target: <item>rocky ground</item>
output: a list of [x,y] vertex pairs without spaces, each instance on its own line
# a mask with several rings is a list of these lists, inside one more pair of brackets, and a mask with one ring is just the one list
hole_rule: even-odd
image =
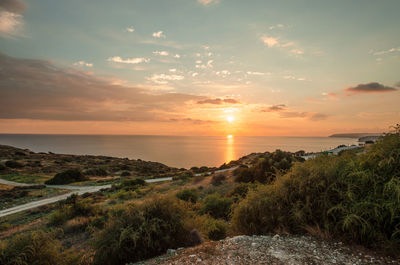
[[368,264],[400,264],[400,259],[396,259],[387,257],[383,257],[366,250],[348,247],[339,242],[335,243],[330,243],[307,236],[276,236],[238,236],[215,242],[208,242],[192,248],[177,250],[169,250],[167,254],[163,256],[137,264],[145,265],[156,264],[211,264],[215,265],[222,264],[269,264],[273,265],[306,264],[312,265],[321,264],[347,264],[351,265]]

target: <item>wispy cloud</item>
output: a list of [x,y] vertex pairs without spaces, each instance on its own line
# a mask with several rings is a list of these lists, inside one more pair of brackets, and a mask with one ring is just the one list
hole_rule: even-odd
[[205,98],[199,96],[177,93],[151,94],[144,89],[113,84],[112,80],[98,77],[75,69],[61,68],[47,61],[39,60],[14,58],[0,53],[0,64],[3,68],[0,72],[0,87],[14,87],[10,90],[0,89],[0,119],[22,119],[45,120],[74,121],[163,121],[166,117],[174,118],[184,114],[188,107],[193,106],[188,102],[196,102]]
[[162,32],[164,31],[157,31],[159,32],[154,32],[152,35],[153,37],[158,38],[166,38],[166,35]]
[[263,43],[270,48],[274,48],[272,47],[279,48],[288,48],[286,49],[292,48],[287,52],[289,52],[296,55],[302,55],[304,54],[304,50],[297,48],[295,43],[291,41],[284,41],[282,40],[278,37],[272,36],[265,34],[260,38]]
[[281,118],[305,118],[312,121],[318,121],[328,119],[329,115],[317,112],[298,111],[290,109],[287,105],[283,104],[279,104],[275,105],[272,105],[267,107],[261,108],[260,112],[267,112],[278,113]]
[[147,78],[147,80],[151,81],[157,84],[162,84],[160,85],[168,84],[168,81],[179,81],[184,79],[184,76],[180,75],[174,75],[176,74],[171,75],[163,74],[153,74],[152,76]]
[[237,100],[232,98],[224,98],[226,99],[220,98],[216,98],[214,99],[208,99],[202,100],[197,102],[197,104],[211,104],[215,105],[230,104],[238,104],[241,102]]
[[23,35],[22,31],[24,24],[22,13],[26,10],[26,6],[23,2],[16,0],[0,0],[0,36],[7,38],[11,38]]
[[128,27],[127,26],[126,31],[131,33],[135,31],[134,27]]
[[153,54],[163,56],[167,56],[170,54],[166,51],[154,51]]
[[261,39],[265,45],[267,45],[269,47],[273,47],[277,46],[278,47],[280,46],[279,39],[280,38],[268,36],[267,35],[263,35],[261,38]]
[[248,75],[252,75],[263,76],[267,74],[263,72],[257,72],[248,71],[246,72]]
[[205,6],[209,6],[209,5],[218,3],[220,1],[218,0],[197,0],[198,2],[199,3]]
[[372,54],[377,56],[380,55],[388,54],[398,52],[400,52],[400,47],[396,47],[398,48],[392,48],[387,50],[379,51],[371,51]]
[[283,28],[286,26],[282,24],[275,24],[277,25],[270,26],[269,29],[271,30],[279,28]]
[[77,62],[76,62],[72,65],[79,66],[93,67],[93,63],[89,63],[84,61],[79,61]]
[[221,71],[216,71],[215,73],[217,76],[226,77],[232,74],[231,73],[231,72],[227,70],[223,70]]
[[[208,60],[206,64],[198,64],[194,66],[197,68],[201,69],[212,68],[213,66],[213,62],[215,61],[211,60]],[[198,62],[197,60],[196,62]]]
[[263,112],[271,112],[282,111],[287,109],[287,106],[284,104],[280,104],[276,105],[273,105],[266,108],[261,111]]
[[146,58],[134,58],[122,59],[122,58],[118,56],[114,56],[107,59],[107,61],[111,62],[120,63],[129,64],[133,64],[146,63],[150,61],[150,59]]
[[2,8],[11,12],[20,13],[24,12],[26,10],[26,6],[22,1],[16,0],[1,0],[0,3],[0,8]]

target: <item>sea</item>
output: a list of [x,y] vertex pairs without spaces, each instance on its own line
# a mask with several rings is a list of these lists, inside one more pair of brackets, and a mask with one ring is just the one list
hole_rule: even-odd
[[351,138],[319,137],[288,137],[266,136],[163,136],[141,135],[60,135],[16,134],[0,134],[0,144],[26,149],[36,152],[49,152],[66,154],[89,155],[100,155],[160,162],[172,167],[185,168],[196,166],[207,166],[211,167],[218,166],[251,153],[280,150],[293,152],[301,150],[308,152],[316,152],[328,150],[343,144],[348,145],[357,144],[357,139]]

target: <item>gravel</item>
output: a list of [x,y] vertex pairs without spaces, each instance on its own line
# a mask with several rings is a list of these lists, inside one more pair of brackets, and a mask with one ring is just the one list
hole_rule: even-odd
[[277,235],[273,236],[238,236],[229,238],[216,242],[207,242],[196,247],[184,249],[173,250],[169,250],[166,255],[142,262],[136,263],[141,265],[160,264],[211,264],[215,265],[222,264],[269,264],[273,265],[306,264],[312,265],[319,264],[344,264],[348,265],[369,264],[400,264],[400,260],[372,254],[368,251],[351,249],[340,242],[327,242],[308,236],[282,236]]

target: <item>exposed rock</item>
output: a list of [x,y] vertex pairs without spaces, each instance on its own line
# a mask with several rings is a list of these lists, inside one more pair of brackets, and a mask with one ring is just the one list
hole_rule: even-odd
[[163,265],[172,264],[208,264],[212,265],[227,264],[261,264],[282,265],[297,264],[304,265],[308,264],[313,265],[338,264],[349,265],[372,264],[400,264],[400,260],[394,260],[388,257],[374,256],[370,253],[357,251],[352,250],[341,243],[333,243],[327,242],[307,236],[276,236],[238,236],[231,238],[227,238],[217,242],[207,242],[196,247],[178,250],[176,256],[163,256],[150,260],[138,263],[139,264],[159,264]]

